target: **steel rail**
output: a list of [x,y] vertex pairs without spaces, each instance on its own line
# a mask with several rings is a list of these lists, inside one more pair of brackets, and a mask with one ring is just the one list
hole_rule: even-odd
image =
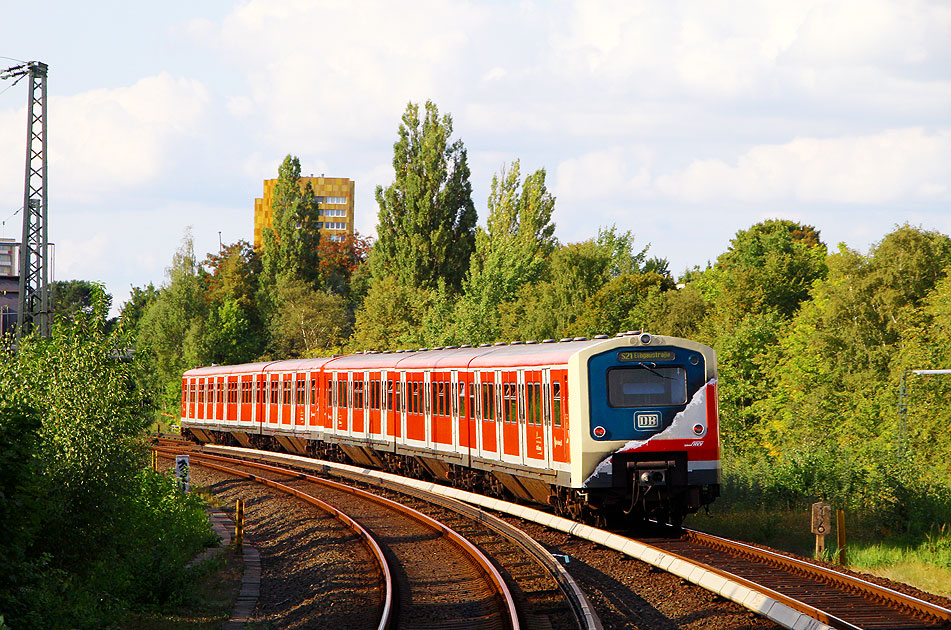
[[365,482],[373,485],[416,497],[430,503],[435,503],[465,516],[484,525],[519,546],[546,570],[557,584],[574,615],[578,627],[583,630],[603,630],[603,626],[593,607],[575,580],[547,549],[522,530],[483,510],[455,499],[430,493],[423,490],[373,477],[368,477]]
[[468,555],[485,573],[501,598],[510,627],[514,630],[520,630],[520,624],[513,596],[500,573],[484,553],[469,541],[447,526],[420,512],[391,500],[348,485],[296,471],[257,462],[201,453],[190,452],[190,455],[199,459],[207,459],[235,463],[314,483],[352,494],[407,515],[432,529],[445,535]]
[[[594,608],[572,576],[545,547],[523,531],[501,519],[477,507],[453,498],[435,494],[418,488],[381,478],[350,471],[345,477],[354,480],[416,497],[427,502],[435,503],[483,524],[520,547],[545,569],[557,584],[574,616],[578,628],[582,630],[602,630],[603,626]],[[341,470],[332,471],[320,465],[320,460],[312,460],[313,464],[311,468],[319,470],[325,474],[341,475]],[[295,461],[295,464],[306,467],[306,463]]]
[[[229,461],[225,458],[198,454],[190,452],[198,461],[198,465],[257,482],[290,494],[333,515],[361,538],[370,549],[381,575],[384,589],[383,604],[378,630],[385,630],[392,627],[395,609],[393,605],[394,584],[393,575],[382,549],[370,533],[356,521],[340,510],[318,498],[275,481],[249,473],[201,460],[212,459]],[[166,454],[176,454],[180,451],[171,448],[155,447],[155,451]]]
[[896,605],[900,609],[916,612],[937,622],[951,623],[951,610],[936,605],[877,584],[818,565],[743,543],[722,538],[711,534],[685,529],[685,537],[702,544],[769,562],[791,572],[808,575],[838,586],[844,586],[851,591],[870,595],[874,598]]

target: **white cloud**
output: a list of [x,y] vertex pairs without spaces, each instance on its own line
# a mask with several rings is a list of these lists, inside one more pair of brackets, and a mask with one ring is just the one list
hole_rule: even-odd
[[820,139],[816,138],[799,138],[785,144],[755,146],[739,156],[733,165],[716,159],[696,160],[682,171],[661,176],[657,180],[658,191],[671,197],[692,202],[731,200],[756,203],[777,200],[794,200],[802,202],[828,202],[858,204],[883,204],[907,199],[930,200],[949,200],[951,196],[947,183],[951,180],[951,130],[946,129],[930,133],[918,127],[890,130],[871,136]]
[[[64,202],[99,203],[128,191],[157,183],[175,161],[176,154],[186,149],[181,143],[192,139],[207,109],[209,96],[206,88],[198,81],[173,77],[165,72],[156,76],[144,78],[127,87],[95,89],[70,96],[53,96],[48,99],[48,173],[51,201]],[[23,173],[26,113],[25,108],[0,114],[0,171]],[[22,188],[22,174],[17,184],[5,177],[0,187],[4,196]]]

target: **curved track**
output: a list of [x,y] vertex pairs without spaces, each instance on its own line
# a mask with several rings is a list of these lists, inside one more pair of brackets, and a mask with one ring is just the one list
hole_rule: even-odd
[[[518,629],[520,625],[513,598],[500,574],[485,555],[451,529],[426,516],[390,500],[332,481],[269,465],[189,451],[193,464],[214,468],[282,489],[303,499],[321,501],[316,495],[321,495],[326,503],[343,507],[366,527],[381,544],[388,559],[397,597],[393,616],[381,621],[381,628],[393,622],[401,628],[426,627],[509,628]],[[258,471],[254,473],[222,466],[221,462]],[[290,478],[284,483],[276,482],[271,476]]]

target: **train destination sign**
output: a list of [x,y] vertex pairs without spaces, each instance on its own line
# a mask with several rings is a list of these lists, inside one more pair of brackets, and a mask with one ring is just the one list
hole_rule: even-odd
[[671,361],[675,360],[675,355],[674,351],[668,350],[641,350],[639,351],[624,351],[618,352],[617,360],[621,362],[644,361]]

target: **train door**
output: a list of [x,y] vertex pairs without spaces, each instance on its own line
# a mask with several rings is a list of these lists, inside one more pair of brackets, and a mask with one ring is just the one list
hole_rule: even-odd
[[409,393],[406,373],[401,371],[396,394],[399,399],[397,405],[397,420],[399,428],[397,435],[399,443],[405,444],[408,427],[408,420],[407,416],[409,405]]
[[319,372],[310,372],[308,375],[307,412],[306,425],[311,430],[317,430],[320,426],[320,415],[319,410],[321,401],[319,383]]
[[460,397],[460,385],[459,372],[455,370],[450,372],[450,380],[447,386],[449,389],[449,403],[451,415],[451,423],[452,431],[451,442],[453,452],[458,452],[462,450],[461,434],[464,430],[464,414],[465,410],[464,403],[464,394]]
[[337,383],[337,412],[335,430],[337,434],[344,435],[348,433],[349,425],[350,392],[349,373],[336,373]]
[[430,376],[431,382],[430,411],[432,420],[431,427],[432,443],[435,449],[445,450],[454,443],[454,435],[451,404],[451,375],[444,372],[432,372]]
[[377,372],[370,372],[368,380],[369,387],[368,392],[369,399],[368,410],[369,415],[368,432],[372,437],[380,437],[382,434],[382,417],[383,413],[381,401],[381,373]]
[[381,386],[383,390],[381,406],[382,406],[381,417],[381,435],[389,441],[391,438],[395,438],[397,434],[395,421],[396,390],[398,386],[398,380],[395,379],[396,374],[392,372],[381,372]]
[[421,393],[422,398],[421,411],[424,415],[425,431],[425,444],[428,449],[432,449],[434,444],[433,415],[435,411],[432,407],[431,402],[431,392],[434,391],[432,387],[432,375],[428,370],[421,375],[423,379]]
[[498,412],[496,380],[499,374],[491,372],[481,372],[479,376],[481,393],[481,419],[479,423],[480,429],[480,454],[485,457],[499,459],[499,441]]
[[225,413],[224,417],[229,423],[236,424],[238,420],[239,402],[238,398],[239,376],[233,375],[226,378],[226,400]]
[[460,445],[465,453],[470,453],[474,449],[477,453],[478,445],[477,439],[476,400],[474,380],[472,372],[461,372],[459,376],[460,435]]
[[501,424],[502,430],[502,459],[514,463],[521,463],[520,437],[520,422],[518,388],[518,372],[503,372],[501,376],[502,404]]
[[525,439],[524,446],[525,462],[539,466],[547,466],[549,449],[546,445],[546,425],[544,421],[544,405],[542,381],[542,371],[524,371],[524,429]]
[[565,463],[569,462],[569,427],[567,375],[566,370],[552,370],[551,375],[551,416],[552,426],[551,430],[552,440],[551,456],[552,462],[558,462]]

